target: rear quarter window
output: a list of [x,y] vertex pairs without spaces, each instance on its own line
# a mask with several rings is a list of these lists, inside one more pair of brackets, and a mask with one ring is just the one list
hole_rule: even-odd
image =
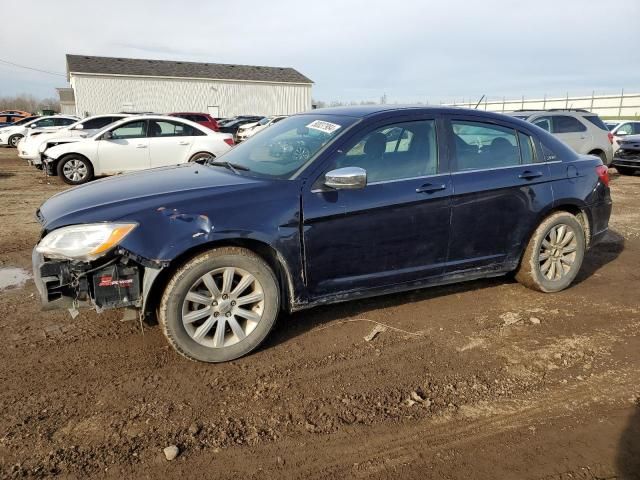
[[607,131],[609,130],[606,124],[601,120],[599,116],[595,115],[591,116],[585,116],[584,118],[602,130]]
[[553,117],[553,132],[558,134],[563,133],[569,133],[582,132],[587,130],[587,127],[577,119],[569,116],[560,115]]

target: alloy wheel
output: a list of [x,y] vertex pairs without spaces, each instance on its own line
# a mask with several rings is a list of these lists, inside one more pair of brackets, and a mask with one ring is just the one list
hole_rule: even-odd
[[260,322],[264,310],[265,296],[261,285],[253,275],[243,269],[232,267],[224,267],[209,272],[200,277],[189,290],[182,304],[182,323],[188,335],[199,344],[212,348],[222,348],[237,344],[253,332]]
[[88,169],[85,163],[80,160],[73,159],[66,162],[63,167],[63,173],[66,178],[74,182],[78,182],[85,179],[88,173]]
[[561,279],[567,275],[572,269],[576,258],[578,245],[575,233],[571,227],[565,224],[557,224],[550,229],[542,242],[538,258],[540,271],[545,278],[549,280],[556,281]]

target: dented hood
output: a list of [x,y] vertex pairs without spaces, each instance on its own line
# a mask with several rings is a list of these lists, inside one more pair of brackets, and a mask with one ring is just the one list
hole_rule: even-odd
[[[206,204],[212,201],[231,202],[232,193],[259,187],[271,182],[242,175],[237,175],[222,167],[214,167],[195,164],[189,164],[180,166],[154,169],[107,178],[76,187],[53,196],[42,205],[36,215],[46,231],[64,226],[76,224],[112,221],[126,219],[136,221],[139,216],[145,212],[176,208],[183,204]],[[214,201],[213,197],[222,197]]]

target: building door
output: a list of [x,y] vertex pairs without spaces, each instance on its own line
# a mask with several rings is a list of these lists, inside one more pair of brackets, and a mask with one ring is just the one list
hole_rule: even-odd
[[214,118],[218,118],[220,117],[219,112],[219,106],[208,106],[207,108],[207,112],[210,116]]

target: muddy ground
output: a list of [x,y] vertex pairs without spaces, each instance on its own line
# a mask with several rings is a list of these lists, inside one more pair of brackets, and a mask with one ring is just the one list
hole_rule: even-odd
[[[506,278],[424,290],[306,311],[282,319],[264,347],[246,358],[222,365],[197,364],[181,358],[168,347],[159,328],[121,321],[120,313],[96,314],[87,310],[74,320],[65,312],[41,312],[33,281],[0,292],[0,478],[59,476],[63,478],[276,478],[587,479],[640,478],[640,177],[621,177],[612,172],[612,192],[615,203],[609,238],[589,252],[578,282],[566,292],[550,295],[533,292]],[[40,203],[66,186],[23,164],[10,149],[0,149],[0,267],[30,268],[30,253],[40,230],[32,214]],[[168,463],[161,450],[172,443],[180,447],[179,457]],[[377,321],[389,327],[370,341],[363,339],[375,326]]]

